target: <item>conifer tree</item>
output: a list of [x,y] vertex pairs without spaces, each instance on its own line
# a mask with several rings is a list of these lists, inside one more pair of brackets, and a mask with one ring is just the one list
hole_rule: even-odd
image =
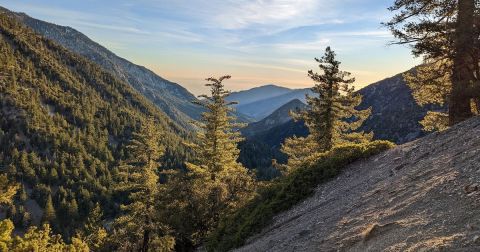
[[243,126],[235,122],[235,117],[231,115],[233,109],[229,106],[237,103],[233,102],[227,102],[226,97],[231,93],[224,89],[223,81],[232,78],[229,76],[223,76],[218,79],[212,78],[205,79],[209,82],[205,85],[211,89],[211,95],[200,95],[201,100],[196,103],[208,110],[202,116],[201,122],[196,124],[202,130],[197,135],[199,144],[196,147],[198,158],[201,164],[210,175],[212,180],[216,181],[216,175],[228,167],[238,165],[237,160],[239,155],[239,151],[237,145],[242,139],[240,133],[236,128]]
[[87,220],[82,230],[79,235],[83,241],[87,243],[90,249],[97,251],[102,247],[106,237],[107,233],[105,229],[102,225],[102,216],[103,216],[100,204],[96,203],[95,207],[91,210],[87,218]]
[[423,57],[425,64],[414,71],[406,75],[407,82],[412,89],[415,98],[420,105],[431,104],[448,104],[448,115],[436,112],[430,112],[422,123],[428,129],[437,129],[460,122],[472,116],[476,109],[472,103],[479,107],[480,87],[480,21],[479,0],[444,0],[440,1],[428,0],[396,0],[390,10],[397,14],[386,24],[390,29],[400,44],[410,44],[414,55]]
[[13,224],[10,220],[6,219],[1,221],[0,222],[0,251],[9,251],[10,246],[11,248],[12,239],[11,235],[14,229],[14,225]]
[[72,199],[68,205],[68,217],[70,221],[74,221],[75,220],[78,218],[78,206],[77,202],[75,198],[72,198]]
[[22,185],[20,191],[19,195],[18,196],[19,201],[23,204],[24,203],[27,201],[28,197],[27,193],[25,189],[25,186]]
[[11,203],[13,198],[17,192],[18,186],[10,183],[6,175],[0,175],[0,205],[3,204],[9,204]]
[[[11,240],[10,245],[10,250],[5,250],[14,252],[19,251],[67,251],[86,252],[90,251],[87,244],[81,240],[77,238],[72,238],[72,244],[67,244],[63,241],[61,236],[59,235],[52,234],[51,228],[48,224],[44,224],[41,229],[40,229],[35,226],[30,227],[26,234],[22,237],[18,237],[18,236],[13,239],[10,237]],[[0,222],[0,227],[2,224]],[[1,247],[1,240],[0,245]]]
[[125,164],[119,167],[119,174],[121,181],[117,189],[128,192],[130,203],[122,206],[124,214],[117,219],[115,225],[114,242],[118,244],[121,250],[146,252],[150,250],[168,250],[172,248],[173,244],[171,238],[164,235],[166,228],[157,217],[155,207],[155,200],[158,195],[158,177],[157,173],[160,166],[159,160],[164,152],[164,147],[160,145],[160,140],[162,135],[156,127],[154,118],[150,118],[144,122],[143,121],[139,132],[135,132],[131,141],[128,147],[130,157]]
[[51,226],[56,219],[56,215],[51,195],[50,194],[47,196],[46,205],[45,203],[44,213],[42,218],[42,222],[45,224],[50,224]]
[[[0,206],[4,205],[8,205],[12,203],[14,197],[17,191],[17,186],[10,183],[6,175],[2,174],[0,177]],[[13,224],[10,220],[6,219],[1,221],[0,222],[0,251],[8,251],[12,241],[11,234],[14,228]]]
[[237,160],[239,156],[239,151],[237,144],[242,140],[238,128],[243,125],[236,123],[236,119],[232,114],[233,109],[229,106],[236,103],[226,101],[226,97],[231,93],[224,89],[223,81],[232,78],[229,76],[223,76],[217,79],[208,77],[206,86],[210,87],[211,95],[201,95],[198,104],[206,109],[200,121],[197,125],[201,129],[197,135],[198,139],[198,144],[192,146],[197,155],[197,159],[195,163],[187,163],[187,167],[191,172],[193,189],[191,189],[198,201],[204,203],[198,207],[203,209],[204,213],[197,213],[203,217],[198,219],[203,223],[195,224],[200,228],[199,232],[201,237],[205,235],[211,228],[215,227],[221,215],[226,214],[230,211],[240,206],[251,196],[254,189],[254,182],[252,177],[248,172]]
[[352,142],[359,143],[371,140],[373,134],[366,134],[356,131],[370,115],[371,109],[361,110],[357,110],[356,107],[361,104],[362,96],[354,92],[354,78],[349,78],[350,72],[340,71],[340,62],[335,59],[335,53],[327,46],[324,56],[319,59],[314,59],[319,63],[319,67],[322,72],[321,74],[316,73],[311,70],[308,73],[309,77],[315,82],[315,86],[311,89],[315,96],[307,96],[308,107],[305,111],[291,113],[292,117],[297,120],[303,120],[308,128],[310,135],[306,138],[295,138],[287,139],[281,150],[290,156],[289,164],[294,165],[299,163],[307,156],[313,152],[324,152],[329,150],[334,146],[343,143]]

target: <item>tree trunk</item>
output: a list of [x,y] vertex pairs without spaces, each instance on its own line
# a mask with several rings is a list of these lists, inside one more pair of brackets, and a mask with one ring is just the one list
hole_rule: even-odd
[[452,86],[452,90],[449,103],[449,124],[453,125],[472,117],[472,113],[470,99],[471,95],[466,92],[473,83],[471,68],[473,61],[472,57],[475,49],[474,46],[474,22],[475,0],[458,0],[458,12],[455,36],[455,53],[453,65]]
[[142,245],[140,249],[141,252],[148,252],[149,248],[149,244],[150,232],[148,230],[144,230],[143,239]]

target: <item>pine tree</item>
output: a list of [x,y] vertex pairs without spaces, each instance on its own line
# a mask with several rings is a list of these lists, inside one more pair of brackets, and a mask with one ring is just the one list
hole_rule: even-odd
[[11,204],[13,198],[17,192],[18,186],[10,183],[6,175],[0,175],[0,205],[3,204]]
[[229,95],[229,91],[224,90],[223,80],[231,78],[230,76],[223,76],[218,79],[212,78],[205,79],[209,82],[206,86],[211,88],[211,96],[204,95],[200,95],[201,101],[195,102],[207,110],[202,116],[201,122],[196,124],[201,128],[200,134],[197,134],[199,145],[195,147],[198,151],[199,159],[206,170],[211,176],[211,180],[215,181],[216,174],[222,171],[229,166],[236,166],[239,153],[237,145],[242,139],[239,132],[236,128],[243,126],[235,122],[235,118],[231,114],[232,108],[228,106],[236,103],[234,102],[228,102],[224,99]]
[[329,150],[336,145],[349,142],[359,143],[372,140],[373,134],[366,134],[356,131],[370,115],[371,109],[361,110],[355,108],[360,105],[362,99],[361,95],[354,93],[354,78],[349,78],[350,73],[339,70],[340,62],[335,59],[335,53],[327,46],[324,56],[319,59],[315,59],[319,64],[322,74],[315,73],[311,69],[308,73],[309,77],[315,82],[315,86],[311,89],[315,96],[307,96],[308,107],[305,111],[291,113],[292,117],[297,120],[303,120],[308,128],[310,135],[306,138],[295,138],[287,139],[281,150],[290,157],[289,164],[294,165],[302,162],[304,158],[313,152],[324,152]]
[[102,225],[102,216],[103,216],[100,204],[96,203],[95,207],[91,210],[87,218],[87,220],[82,230],[78,235],[83,241],[87,243],[90,249],[97,251],[102,247],[105,240],[107,236],[107,233],[105,229]]
[[46,203],[44,208],[44,212],[43,216],[42,221],[44,224],[53,224],[53,223],[56,219],[56,215],[55,210],[53,204],[51,195],[49,194],[47,197]]
[[400,44],[410,44],[414,55],[423,57],[425,64],[421,66],[415,71],[407,74],[406,78],[419,105],[430,104],[441,104],[448,103],[448,115],[440,113],[429,113],[422,124],[431,129],[439,129],[448,125],[452,125],[470,117],[474,114],[473,102],[479,108],[480,88],[480,69],[479,65],[480,55],[480,27],[479,23],[480,17],[479,2],[475,0],[444,0],[440,1],[426,0],[397,0],[389,9],[397,14],[390,21],[386,23]]
[[191,171],[194,178],[191,182],[193,187],[191,190],[194,194],[197,201],[203,203],[197,207],[204,210],[204,213],[196,213],[202,223],[196,225],[200,228],[199,232],[201,237],[205,235],[211,228],[215,227],[221,215],[239,207],[251,196],[254,189],[254,182],[252,176],[248,173],[247,169],[238,162],[239,152],[237,145],[242,139],[238,129],[242,125],[235,122],[236,118],[232,114],[232,107],[228,107],[235,102],[227,102],[226,99],[230,92],[224,89],[223,81],[230,78],[230,76],[223,76],[218,79],[214,78],[208,78],[206,86],[210,87],[211,95],[201,95],[198,104],[206,109],[200,121],[197,125],[201,129],[197,135],[198,140],[198,144],[191,145],[197,155],[197,161],[194,163],[187,163],[187,168]]
[[0,251],[9,251],[10,246],[11,248],[12,239],[11,235],[14,229],[14,225],[13,224],[10,220],[6,219],[1,221],[0,222]]
[[72,198],[69,203],[68,206],[68,217],[70,222],[77,220],[78,216],[78,204],[75,198]]
[[124,214],[116,220],[115,227],[115,242],[120,245],[119,249],[147,252],[149,249],[168,250],[173,247],[171,238],[165,235],[167,229],[157,217],[155,206],[155,200],[158,195],[158,177],[157,173],[160,166],[159,160],[164,152],[164,147],[160,145],[160,140],[162,135],[156,127],[154,119],[151,118],[142,123],[140,131],[133,134],[133,138],[128,147],[130,159],[123,165],[119,167],[119,176],[121,180],[117,189],[121,191],[129,192],[129,196],[130,204],[121,206]]
[[21,189],[18,196],[19,201],[23,204],[24,203],[28,200],[28,196],[26,190],[25,191],[25,186],[21,186]]
[[[90,251],[87,244],[81,240],[77,238],[72,238],[72,244],[67,244],[63,241],[61,236],[52,234],[51,228],[48,224],[44,224],[41,229],[40,229],[35,226],[30,227],[29,229],[23,237],[11,237],[10,248],[5,251],[71,251],[86,252]],[[11,235],[11,231],[4,234],[6,235]],[[0,247],[2,243],[0,240]],[[0,226],[2,226],[1,222]]]

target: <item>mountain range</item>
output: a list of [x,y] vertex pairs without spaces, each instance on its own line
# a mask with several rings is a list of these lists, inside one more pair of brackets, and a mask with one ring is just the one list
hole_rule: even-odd
[[[23,23],[45,37],[53,40],[70,50],[81,55],[98,64],[114,76],[126,82],[155,104],[173,120],[185,128],[190,128],[190,121],[198,119],[203,111],[200,107],[191,102],[197,98],[179,84],[171,82],[161,77],[144,67],[132,63],[116,55],[104,47],[93,41],[83,34],[72,28],[53,24],[32,18],[23,13],[14,13],[2,8],[2,11],[9,13]],[[390,140],[396,143],[404,143],[424,135],[419,122],[431,107],[420,108],[415,102],[408,87],[405,83],[401,74],[395,76],[367,86],[358,91],[364,98],[360,108],[373,107],[372,115],[361,129],[368,131],[374,131],[375,138]],[[240,120],[245,122],[262,120],[279,108],[292,100],[297,99],[305,103],[305,94],[311,94],[310,89],[291,89],[270,84],[244,91],[234,92],[229,96],[228,100],[240,102],[236,107]],[[250,130],[246,130],[249,135],[254,135]]]
[[268,131],[273,128],[279,126],[283,125],[291,120],[290,113],[292,111],[297,111],[306,109],[307,105],[299,99],[293,99],[280,107],[266,117],[259,121],[250,123],[246,128],[242,129],[242,134],[247,137],[257,135],[260,133]]
[[[210,248],[198,234],[209,231],[210,211],[214,213],[220,196],[239,195],[237,188],[250,186],[250,177],[245,184],[235,169],[231,179],[219,179],[214,172],[204,173],[201,165],[189,172],[186,163],[198,161],[198,153],[191,148],[197,141],[191,121],[199,119],[204,110],[191,102],[198,99],[181,85],[166,80],[146,68],[123,59],[74,29],[37,20],[22,13],[14,13],[0,7],[0,175],[14,185],[13,197],[0,205],[0,218],[6,230],[13,227],[7,219],[14,223],[15,233],[24,234],[27,227],[49,223],[53,234],[61,234],[67,243],[75,243],[74,237],[82,237],[81,230],[97,225],[99,229],[87,231],[105,237],[104,228],[108,230],[108,241],[118,233],[113,221],[123,214],[133,213],[127,225],[140,224],[155,227],[161,217],[162,224],[152,230],[163,235],[163,227],[167,227],[177,243],[176,251]],[[267,183],[259,183],[257,195],[243,206],[248,211],[231,221],[220,222],[219,228],[237,226],[239,231],[227,229],[220,237],[234,235],[225,242],[240,245],[244,237],[253,235],[239,251],[330,250],[335,247],[350,251],[402,249],[407,250],[456,247],[477,247],[480,235],[475,196],[479,195],[477,162],[480,138],[474,136],[479,132],[480,118],[473,118],[439,133],[434,133],[418,141],[411,141],[426,135],[419,122],[429,110],[441,110],[445,108],[417,105],[401,73],[357,90],[364,98],[358,109],[371,108],[372,114],[359,130],[374,133],[375,139],[389,140],[401,145],[396,147],[384,141],[374,143],[394,148],[372,157],[370,153],[380,153],[369,144],[343,146],[330,152],[318,153],[297,169],[286,169],[283,178],[273,180],[281,175],[275,163],[285,163],[288,157],[279,150],[287,137],[308,135],[308,129],[303,122],[291,120],[290,112],[307,109],[305,96],[314,95],[310,89],[291,89],[271,84],[233,93],[227,100],[240,102],[235,107],[240,121],[249,121],[248,126],[239,130],[246,139],[239,143],[240,154],[239,161],[261,180],[271,180]],[[145,182],[153,186],[159,182],[158,194],[151,193],[148,197],[131,197],[145,192]],[[154,209],[159,211],[145,222],[135,222],[138,216]],[[6,245],[15,247],[21,239],[9,240],[11,230],[7,230]],[[150,208],[139,206],[134,212],[125,208],[125,204],[154,206]],[[147,237],[129,226],[125,232]],[[207,154],[200,157],[208,162],[214,160]],[[256,209],[255,202],[267,202]],[[206,180],[192,181],[198,175]],[[269,225],[273,213],[278,214]],[[213,204],[206,204],[214,195]],[[163,242],[154,237],[153,243]],[[111,250],[108,243],[103,250]]]
[[[190,122],[199,118],[203,110],[191,102],[197,98],[182,86],[164,79],[146,68],[130,62],[116,55],[73,28],[53,24],[32,18],[23,13],[16,13],[1,9],[38,33],[58,43],[68,49],[99,65],[113,76],[128,84],[157,106],[171,119],[183,128],[192,130]],[[271,84],[243,91],[234,92],[229,96],[228,100],[240,102],[236,106],[237,114],[242,122],[251,122],[249,126],[242,131],[248,139],[255,139],[262,142],[262,147],[273,148],[276,152],[285,138],[294,135],[301,136],[309,133],[301,122],[292,122],[288,114],[289,106],[294,106],[300,102],[305,103],[305,94],[311,94],[310,89],[291,89]],[[431,107],[421,107],[416,104],[407,85],[400,74],[367,86],[357,91],[364,96],[360,108],[372,107],[372,115],[361,128],[366,131],[373,131],[376,139],[383,139],[392,141],[396,143],[404,143],[425,135],[419,122]]]
[[[403,73],[402,73],[367,86],[357,91],[363,97],[362,102],[358,108],[361,109],[372,108],[372,114],[365,122],[360,130],[374,133],[375,139],[389,140],[396,143],[403,143],[411,141],[423,136],[426,134],[419,123],[423,118],[427,111],[442,109],[437,107],[429,106],[421,107],[414,100],[410,89],[403,78]],[[290,120],[288,106],[274,112],[264,119],[273,117],[278,119],[274,120],[268,119],[268,123],[264,120],[252,123],[244,130],[247,136],[252,136],[258,133],[264,134],[267,130],[278,127],[286,123]],[[290,96],[303,96],[302,100],[297,99],[293,104],[304,103],[306,94],[312,95],[311,91],[307,92],[307,89],[297,89],[285,94],[273,97],[268,97],[261,99],[246,105],[253,107],[261,107],[261,104],[268,103],[273,99],[284,98],[287,100]],[[270,103],[270,109],[278,109],[281,107],[274,103]],[[292,102],[295,98],[289,100]],[[252,93],[252,89],[248,92]],[[270,135],[274,135],[272,131]],[[258,96],[258,94],[252,94]]]
[[[371,116],[367,119],[359,130],[374,133],[374,139],[388,140],[400,144],[414,140],[427,134],[419,123],[429,110],[444,110],[445,108],[434,106],[421,107],[415,101],[401,73],[365,87],[357,91],[364,97],[358,109],[372,108]],[[302,121],[293,121],[289,115],[289,111],[306,105],[301,101],[297,99],[277,108],[272,114],[257,122],[251,123],[241,131],[246,137],[245,142],[241,145],[242,149],[240,159],[247,167],[257,169],[268,178],[275,174],[270,171],[271,160],[275,159],[281,163],[286,162],[287,156],[279,151],[282,144],[286,138],[294,136],[303,137],[308,135],[308,129]],[[263,103],[273,98],[267,98],[253,103]],[[256,157],[252,159],[252,153],[256,153]],[[304,90],[299,88],[299,93]]]
[[268,116],[283,105],[295,99],[297,99],[305,103],[305,94],[313,94],[309,88],[303,89],[291,89],[270,84],[252,89],[232,93],[228,98],[229,101],[237,101],[238,103],[236,110],[241,113],[252,118],[256,121],[259,121]]
[[2,12],[7,12],[38,33],[54,41],[68,49],[83,56],[89,60],[96,63],[116,77],[124,81],[150,100],[176,122],[186,128],[190,128],[190,121],[199,119],[203,109],[191,102],[197,99],[193,94],[179,84],[164,79],[145,67],[137,65],[125,59],[120,57],[76,30],[70,27],[53,24],[33,18],[23,13],[16,13],[2,8]]

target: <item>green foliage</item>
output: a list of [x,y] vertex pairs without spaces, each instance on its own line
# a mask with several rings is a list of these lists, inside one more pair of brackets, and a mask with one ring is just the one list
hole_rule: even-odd
[[56,219],[56,215],[55,210],[53,206],[52,199],[51,195],[49,194],[44,208],[44,212],[42,220],[42,222],[46,224],[50,224]]
[[226,215],[243,205],[251,196],[255,190],[253,177],[249,174],[247,169],[238,162],[239,150],[237,145],[241,139],[238,130],[239,125],[235,123],[235,117],[231,115],[230,103],[225,100],[229,93],[224,88],[222,81],[231,77],[225,76],[218,79],[209,77],[207,86],[211,88],[211,96],[202,95],[203,100],[198,103],[206,109],[197,125],[201,129],[197,134],[198,139],[197,144],[189,144],[196,154],[197,159],[191,163],[187,163],[187,173],[177,173],[170,177],[169,181],[163,188],[164,196],[161,202],[165,202],[166,212],[163,214],[174,229],[179,245],[184,247],[198,245],[204,238],[217,224],[221,216]]
[[[167,250],[172,246],[169,242],[171,238],[163,234],[167,231],[156,213],[155,202],[158,196],[158,177],[157,173],[160,165],[159,161],[164,152],[164,147],[160,145],[160,140],[162,135],[156,127],[153,117],[143,122],[139,132],[135,132],[128,148],[131,154],[125,165],[120,166],[118,190],[128,192],[129,196],[129,204],[122,206],[123,214],[116,220],[114,225],[113,242],[118,245],[118,250],[131,251],[142,251],[146,252],[150,250]],[[155,247],[164,245],[168,247]]]
[[436,131],[442,131],[447,129],[448,127],[448,115],[449,114],[440,112],[428,111],[426,115],[420,123],[424,128],[424,130],[429,132]]
[[14,228],[14,226],[12,222],[9,220],[8,219],[0,221],[0,250],[1,252],[5,252],[9,250],[9,247],[11,247],[12,239],[11,235]]
[[311,69],[308,73],[309,77],[316,83],[312,89],[313,97],[307,95],[308,108],[304,111],[291,113],[293,118],[297,120],[303,120],[308,128],[310,133],[305,139],[304,137],[287,139],[282,147],[282,152],[286,153],[289,157],[289,167],[291,168],[303,162],[311,152],[322,152],[327,151],[336,145],[346,143],[360,143],[371,140],[374,134],[365,134],[362,132],[356,132],[363,123],[370,115],[372,109],[359,110],[355,109],[361,104],[362,96],[354,91],[353,85],[355,78],[349,78],[350,72],[340,71],[340,62],[335,59],[336,55],[328,46],[324,55],[319,59],[315,59],[322,71],[322,74],[314,73]]
[[100,205],[97,203],[91,212],[90,212],[86,222],[82,229],[78,235],[88,246],[91,250],[95,251],[99,251],[103,246],[105,242],[107,235],[107,230],[103,227],[102,223],[102,219],[103,215]]
[[52,235],[50,226],[48,224],[44,224],[42,228],[32,227],[27,231],[23,237],[12,235],[13,225],[11,221],[7,219],[0,222],[0,251],[24,252],[29,251],[37,251],[41,252],[45,251],[58,252],[88,252],[89,249],[86,243],[79,239],[75,238],[72,239],[72,244],[65,244],[60,235]]
[[238,166],[237,160],[239,153],[237,145],[242,140],[241,135],[237,128],[243,126],[235,122],[236,118],[229,113],[234,110],[228,106],[236,103],[228,102],[224,99],[229,95],[229,91],[225,90],[222,81],[231,77],[229,76],[223,76],[218,79],[212,78],[205,79],[209,82],[205,85],[211,88],[211,96],[203,95],[198,96],[203,99],[196,103],[208,110],[202,114],[201,122],[194,123],[201,129],[197,134],[198,144],[192,146],[196,151],[197,158],[203,167],[198,167],[213,176],[218,173],[230,166]]
[[[397,39],[399,44],[410,44],[414,55],[423,57],[424,64],[405,76],[408,83],[418,104],[422,106],[426,104],[441,104],[448,103],[449,114],[448,124],[453,124],[466,119],[474,114],[472,103],[479,107],[480,85],[479,72],[480,60],[480,29],[478,23],[480,17],[479,2],[475,0],[445,0],[441,1],[425,0],[405,0],[396,2],[388,9],[396,14],[386,25]],[[437,113],[430,113],[422,122],[428,131],[444,128],[447,126],[442,124],[444,117]],[[440,123],[435,126],[431,123]]]
[[416,67],[414,71],[410,71],[404,74],[404,78],[412,91],[412,94],[416,101],[421,106],[432,104],[445,105],[451,92],[451,74],[452,64],[450,60],[439,60],[437,61],[432,61]]
[[286,162],[286,155],[282,153],[278,150],[279,146],[277,147],[273,147],[266,143],[256,138],[260,136],[256,136],[255,139],[251,138],[243,141],[239,143],[240,154],[239,157],[239,162],[243,164],[247,168],[255,171],[256,175],[256,179],[262,181],[268,181],[280,175],[280,173],[272,164],[272,160],[275,160],[284,163]]
[[218,227],[210,236],[207,244],[210,251],[225,251],[242,245],[248,237],[258,232],[271,222],[272,218],[277,214],[288,209],[313,193],[314,189],[320,184],[337,175],[343,167],[357,160],[366,158],[391,148],[394,144],[384,141],[375,141],[361,144],[349,144],[339,145],[327,152],[314,154],[309,158],[297,169],[293,171],[288,175],[275,180],[269,185],[262,189],[257,196],[244,207],[235,212],[232,216],[223,218]]
[[[22,182],[32,190],[30,198],[35,199],[40,206],[45,206],[47,195],[51,195],[51,204],[56,213],[56,218],[51,221],[53,230],[60,233],[69,241],[77,229],[82,226],[96,202],[100,202],[107,219],[118,215],[120,204],[128,200],[125,194],[118,194],[113,189],[119,161],[129,158],[128,142],[132,137],[132,132],[137,132],[140,126],[138,122],[148,120],[149,116],[155,119],[156,125],[163,133],[161,140],[162,145],[167,147],[161,161],[167,167],[182,168],[190,153],[181,143],[192,138],[189,134],[170,120],[152,104],[125,83],[115,78],[96,65],[33,32],[2,11],[0,18],[0,98],[0,175],[9,177],[14,182]],[[16,202],[18,214],[24,203]],[[53,192],[49,188],[59,188]]]
[[3,204],[11,204],[14,196],[17,192],[18,187],[17,186],[10,183],[6,175],[0,175],[0,205]]
[[[452,64],[450,60],[439,60],[435,61],[430,61],[418,67],[413,71],[408,72],[404,74],[404,78],[412,91],[412,94],[416,102],[421,106],[427,106],[432,104],[444,106],[448,103],[448,99],[451,93],[451,86],[452,88],[451,78]],[[442,130],[448,128],[448,114],[434,111],[429,111],[420,123],[426,132]]]

